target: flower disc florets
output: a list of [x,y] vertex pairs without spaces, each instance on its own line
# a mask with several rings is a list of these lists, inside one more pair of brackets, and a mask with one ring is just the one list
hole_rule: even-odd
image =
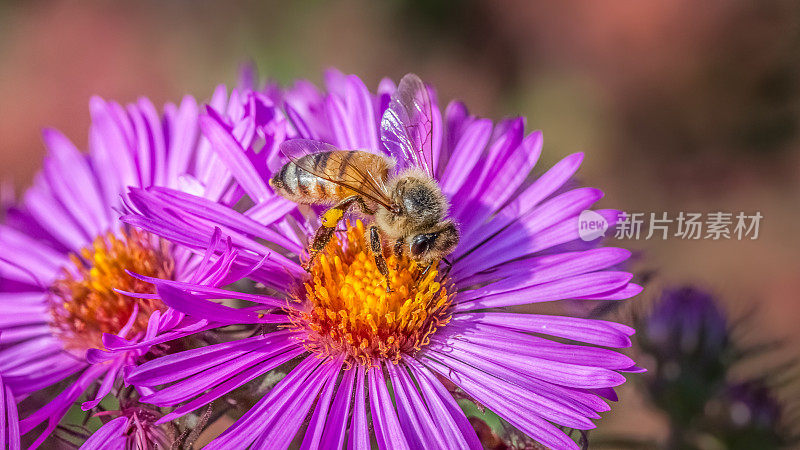
[[141,293],[154,293],[152,285],[131,276],[126,271],[152,277],[172,278],[174,264],[166,243],[155,239],[148,233],[136,230],[122,232],[122,238],[110,233],[97,237],[91,245],[82,249],[79,254],[70,254],[72,267],[65,268],[61,277],[52,285],[50,299],[51,325],[64,344],[65,348],[81,352],[88,348],[102,348],[102,333],[117,334],[130,319],[134,311],[134,306],[138,304],[138,311],[132,325],[131,334],[145,330],[150,316],[154,311],[166,309],[163,303],[156,299],[136,299],[120,294],[116,290]]
[[295,329],[305,332],[304,344],[311,351],[332,356],[344,354],[348,361],[372,366],[374,359],[384,359],[396,362],[405,354],[413,354],[428,343],[430,335],[449,321],[451,315],[447,312],[451,298],[445,280],[437,281],[438,270],[436,263],[426,273],[406,256],[385,255],[390,273],[391,292],[387,292],[384,278],[377,268],[374,258],[366,244],[364,226],[360,221],[354,226],[349,227],[343,238],[334,238],[325,250],[320,253],[312,266],[310,279],[304,283],[304,298],[296,300],[303,304],[292,312],[292,322]]

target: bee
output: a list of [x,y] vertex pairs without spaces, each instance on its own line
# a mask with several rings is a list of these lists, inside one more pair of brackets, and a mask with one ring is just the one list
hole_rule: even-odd
[[383,238],[393,242],[393,251],[399,257],[406,253],[423,268],[423,276],[433,264],[445,258],[458,244],[460,235],[455,222],[449,218],[449,203],[435,178],[432,105],[427,89],[418,76],[410,73],[402,78],[382,118],[380,126],[381,142],[386,149],[342,150],[321,141],[294,139],[283,142],[279,150],[290,160],[268,181],[276,193],[299,204],[331,205],[321,217],[321,225],[315,233],[309,249],[309,259],[304,266],[309,271],[316,255],[326,247],[344,214],[356,206],[360,213],[373,219],[366,231],[366,239],[378,269],[385,278],[387,291],[391,290],[388,269],[383,253]]

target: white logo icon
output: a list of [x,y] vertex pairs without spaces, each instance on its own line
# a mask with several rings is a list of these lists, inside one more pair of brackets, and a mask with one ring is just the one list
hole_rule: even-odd
[[606,219],[598,213],[590,210],[583,210],[579,216],[578,221],[578,231],[580,238],[584,241],[591,241],[603,236],[608,229],[609,225]]

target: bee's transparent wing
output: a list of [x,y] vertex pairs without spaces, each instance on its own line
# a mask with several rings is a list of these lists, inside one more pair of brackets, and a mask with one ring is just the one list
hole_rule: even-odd
[[305,139],[290,139],[281,143],[280,148],[281,153],[288,158],[293,161],[307,155],[316,153],[334,151],[340,151],[340,149],[332,145],[322,141]]
[[361,167],[355,164],[348,164],[343,168],[341,164],[324,164],[320,167],[316,166],[312,158],[302,158],[307,155],[323,152],[347,153],[349,150],[341,150],[334,146],[321,141],[302,139],[291,139],[283,142],[280,146],[280,152],[299,168],[315,176],[344,187],[357,193],[366,199],[382,205],[388,209],[393,210],[392,202],[387,192],[386,184],[384,179],[371,171],[368,167]]
[[432,105],[428,91],[421,79],[416,74],[407,74],[401,80],[382,118],[380,126],[381,139],[385,147],[396,160],[400,168],[411,166],[421,168],[430,176],[434,178],[433,137],[433,114]]

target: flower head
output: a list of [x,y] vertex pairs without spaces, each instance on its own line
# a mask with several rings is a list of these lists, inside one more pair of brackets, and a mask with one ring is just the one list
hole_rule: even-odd
[[438,269],[434,268],[422,275],[423,269],[406,256],[390,255],[387,259],[393,291],[385,290],[383,277],[367,247],[364,224],[359,221],[342,235],[344,242],[334,239],[312,265],[309,279],[303,283],[301,292],[293,299],[294,307],[289,310],[290,319],[297,333],[304,335],[302,341],[308,350],[318,354],[334,356],[347,355],[347,360],[369,366],[380,360],[400,361],[404,355],[413,355],[430,341],[431,335],[440,327],[448,323],[451,296],[441,281],[437,281]]
[[[276,368],[292,362],[290,373],[207,448],[287,447],[308,417],[302,448],[370,448],[373,441],[380,448],[481,448],[476,434],[447,386],[453,386],[541,443],[552,448],[576,448],[576,444],[558,427],[589,429],[609,406],[602,397],[615,399],[613,388],[624,382],[622,372],[639,370],[628,357],[603,347],[628,347],[633,329],[613,322],[499,310],[504,308],[563,299],[623,300],[637,294],[642,288],[630,282],[632,275],[612,269],[631,255],[624,249],[604,248],[578,240],[577,216],[603,196],[592,188],[565,189],[582,160],[580,153],[567,157],[533,182],[526,181],[541,151],[541,133],[525,134],[525,119],[509,119],[498,124],[470,115],[461,103],[452,103],[441,116],[432,89],[430,111],[431,172],[452,206],[448,215],[460,224],[461,240],[449,258],[453,266],[434,265],[426,269],[384,247],[392,293],[387,291],[380,268],[365,247],[363,223],[349,220],[311,265],[309,275],[303,269],[306,244],[323,218],[278,196],[265,181],[286,162],[274,145],[257,146],[236,136],[235,130],[244,128],[212,111],[203,122],[205,133],[241,187],[255,203],[242,213],[214,202],[169,189],[136,189],[131,192],[131,212],[124,221],[201,252],[217,229],[232,240],[232,250],[210,247],[224,260],[230,258],[251,269],[249,276],[261,285],[261,294],[244,294],[193,283],[148,278],[166,304],[196,318],[241,316],[242,323],[265,324],[255,336],[161,357],[135,368],[128,379],[136,385],[158,390],[141,401],[177,408],[160,420],[167,421],[187,413]],[[361,149],[383,155],[388,141],[380,139],[381,118],[397,95],[392,81],[383,80],[374,96],[357,77],[328,72],[326,93],[303,81],[278,96],[290,124],[288,138],[319,139],[343,149]],[[229,297],[252,303],[240,310],[212,300]],[[612,225],[618,212],[598,210]],[[269,137],[269,131],[257,128],[254,134]]]
[[52,284],[50,302],[51,326],[66,349],[76,349],[78,357],[82,357],[87,348],[103,348],[102,337],[105,333],[117,334],[130,319],[130,333],[135,334],[145,331],[149,319],[155,311],[162,311],[166,308],[159,299],[132,299],[119,292],[148,292],[148,287],[141,281],[127,274],[127,270],[168,279],[174,279],[174,260],[168,245],[164,241],[154,240],[147,233],[132,229],[122,231],[119,239],[113,232],[97,237],[91,245],[81,250],[80,255],[74,254],[69,255],[73,267],[63,268],[63,275]]
[[[127,187],[165,186],[193,193],[222,204],[233,204],[243,195],[231,185],[231,173],[219,167],[219,159],[199,132],[199,111],[196,101],[188,96],[178,105],[166,105],[162,114],[145,98],[126,106],[93,98],[90,105],[92,117],[88,154],[81,153],[61,134],[50,129],[43,134],[49,151],[43,169],[20,203],[10,208],[0,229],[0,347],[0,371],[8,389],[19,402],[32,393],[70,378],[68,386],[47,405],[19,421],[23,435],[47,420],[48,425],[32,446],[37,447],[53,431],[69,407],[91,387],[99,387],[82,406],[91,410],[113,389],[124,368],[142,359],[153,345],[221,324],[189,318],[165,305],[155,294],[143,299],[127,297],[123,292],[155,293],[151,286],[129,275],[127,271],[172,280],[222,282],[224,277],[214,277],[216,257],[195,255],[145,231],[135,229],[117,221]],[[252,93],[236,91],[229,97],[224,87],[217,89],[210,103],[227,116],[245,123],[258,102],[267,101]],[[260,117],[264,117],[267,106],[261,104]]]

